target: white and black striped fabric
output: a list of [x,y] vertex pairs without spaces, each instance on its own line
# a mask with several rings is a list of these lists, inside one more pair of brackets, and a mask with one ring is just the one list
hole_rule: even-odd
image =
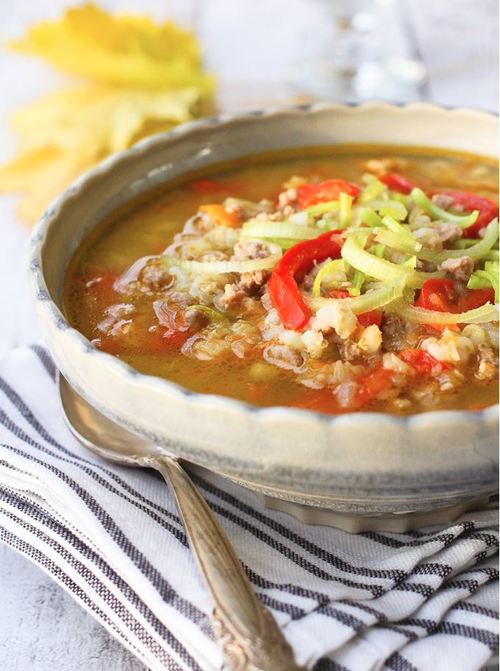
[[[210,629],[211,602],[193,561],[171,494],[156,473],[115,466],[82,449],[68,432],[61,418],[53,362],[41,346],[13,351],[0,364],[0,539],[44,569],[152,671],[214,671],[221,668],[222,659]],[[372,533],[352,535],[327,527],[307,527],[285,515],[265,509],[257,496],[217,478],[195,480],[223,525],[245,567],[260,598],[269,607],[296,652],[298,661],[317,671],[421,670],[472,671],[489,664],[497,649],[497,512],[493,509],[469,514],[447,528],[420,530],[404,534]]]

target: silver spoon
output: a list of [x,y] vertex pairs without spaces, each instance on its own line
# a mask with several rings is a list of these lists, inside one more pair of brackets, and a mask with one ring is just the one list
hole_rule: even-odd
[[230,542],[204,499],[176,458],[160,454],[154,444],[135,435],[103,415],[77,393],[60,374],[59,389],[64,415],[70,430],[83,446],[109,460],[129,465],[153,468],[159,471],[172,488],[191,548],[215,603],[212,622],[215,634],[223,650],[228,668],[235,671],[305,671],[295,663],[292,650],[271,614],[259,601]]

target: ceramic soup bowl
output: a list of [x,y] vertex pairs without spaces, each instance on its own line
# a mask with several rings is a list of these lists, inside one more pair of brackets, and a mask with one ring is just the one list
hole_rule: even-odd
[[370,103],[357,107],[322,104],[305,107],[267,110],[239,115],[223,115],[179,127],[171,132],[154,136],[107,160],[75,182],[44,215],[32,238],[31,277],[44,334],[57,366],[75,389],[99,410],[125,427],[154,441],[158,449],[217,472],[276,499],[309,505],[343,514],[375,515],[427,511],[454,506],[488,495],[497,487],[497,406],[480,411],[435,411],[404,417],[368,412],[331,416],[285,407],[257,408],[227,397],[195,393],[163,379],[143,375],[109,354],[98,351],[65,320],[62,311],[63,284],[68,263],[81,242],[104,217],[142,193],[196,170],[256,153],[293,147],[361,143],[424,146],[465,151],[494,157],[497,150],[497,118],[479,111],[449,110],[421,103],[404,107]]

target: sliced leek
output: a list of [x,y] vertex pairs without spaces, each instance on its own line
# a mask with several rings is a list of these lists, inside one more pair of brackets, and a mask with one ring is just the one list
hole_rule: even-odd
[[369,203],[371,208],[379,212],[383,216],[391,216],[400,221],[405,220],[408,214],[406,207],[402,203],[397,200],[376,200]]
[[411,288],[417,288],[422,286],[427,279],[439,278],[444,277],[444,273],[440,272],[434,273],[425,273],[416,271],[404,265],[397,265],[385,259],[380,258],[362,249],[355,237],[351,236],[346,241],[343,246],[341,251],[342,257],[352,266],[369,276],[384,282],[395,283],[403,283]]
[[313,297],[319,297],[321,294],[321,284],[328,282],[330,285],[332,281],[337,284],[347,281],[346,270],[344,259],[337,259],[324,263],[320,268],[315,278],[312,290]]
[[417,253],[418,258],[430,261],[436,264],[441,263],[447,259],[454,258],[459,258],[466,255],[475,260],[479,260],[488,254],[495,244],[498,238],[499,228],[498,219],[493,219],[486,228],[484,237],[466,250],[460,249],[445,250],[441,252],[434,252],[424,249]]
[[479,215],[479,211],[475,209],[472,213],[465,215],[454,214],[438,206],[420,189],[414,188],[411,193],[410,196],[416,205],[435,220],[439,220],[456,223],[458,225],[462,228],[467,228],[475,223]]
[[424,324],[438,324],[443,325],[461,323],[484,323],[498,320],[498,309],[495,305],[488,303],[477,308],[461,313],[452,313],[429,310],[418,307],[399,301],[392,306],[392,311],[405,319],[412,322]]
[[314,298],[309,301],[309,304],[315,311],[336,300],[341,300],[343,305],[350,308],[356,314],[360,314],[386,306],[402,296],[403,292],[403,284],[394,284],[396,285],[385,286],[368,291],[362,295],[355,297],[341,299],[325,298]]
[[467,287],[473,289],[493,287],[495,294],[495,301],[499,302],[499,263],[496,261],[490,261],[485,264],[484,270],[478,270],[473,273],[470,278]]
[[327,213],[339,211],[340,205],[338,200],[332,200],[314,205],[307,208],[303,210],[308,216],[308,217],[313,218],[319,215]]
[[472,238],[462,238],[457,240],[452,243],[452,248],[455,249],[467,249],[476,244],[476,239]]
[[242,232],[245,237],[258,238],[284,238],[292,240],[304,240],[316,238],[320,233],[317,228],[285,222],[263,222],[251,220],[243,224]]
[[360,202],[364,203],[375,199],[383,193],[387,191],[387,186],[374,177],[363,190],[360,196]]
[[202,304],[196,304],[190,305],[187,309],[187,311],[194,311],[199,312],[206,316],[210,321],[215,322],[220,322],[226,320],[227,316],[223,313],[218,310]]
[[350,225],[352,213],[352,207],[353,197],[345,193],[341,192],[339,196],[339,228],[346,228]]
[[415,254],[422,249],[422,245],[410,236],[400,234],[390,230],[382,230],[376,233],[375,239],[376,241],[393,249],[411,254]]
[[368,208],[363,208],[358,211],[359,222],[371,227],[379,227],[383,226],[382,220],[372,209]]
[[404,225],[398,221],[393,217],[389,215],[385,215],[382,220],[383,225],[393,232],[406,237],[413,239],[413,235],[409,227]]

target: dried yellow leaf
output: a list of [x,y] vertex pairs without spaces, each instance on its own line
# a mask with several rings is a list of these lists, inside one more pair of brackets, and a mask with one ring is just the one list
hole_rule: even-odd
[[68,9],[60,20],[43,22],[31,28],[24,38],[12,41],[9,45],[12,50],[41,57],[62,71],[104,83],[122,86],[160,88],[181,88],[195,86],[202,94],[209,95],[213,89],[213,79],[202,71],[198,43],[191,33],[178,27],[170,21],[157,25],[150,18],[124,15],[110,15],[90,3],[82,6]]
[[13,119],[14,127],[21,137],[19,156],[0,168],[0,191],[25,191],[25,198],[20,208],[23,218],[34,219],[42,212],[44,207],[82,171],[89,168],[110,153],[124,149],[152,130],[165,130],[179,123],[192,119],[199,101],[199,94],[194,88],[171,92],[144,90],[134,90],[96,86],[83,89],[72,89],[51,94],[17,112]]
[[12,50],[44,58],[60,70],[90,80],[88,84],[50,94],[16,112],[12,119],[12,126],[19,139],[19,155],[0,169],[0,191],[23,191],[20,209],[22,218],[32,221],[38,217],[51,200],[80,173],[94,165],[110,153],[124,149],[149,134],[169,129],[175,125],[189,120],[210,108],[214,82],[202,69],[199,46],[193,35],[169,22],[157,24],[147,17],[123,15],[113,16],[91,4],[68,9],[60,20],[43,22],[30,29],[26,36],[10,43]]
[[150,90],[115,88],[99,86],[71,89],[50,94],[16,112],[12,118],[12,127],[19,135],[21,148],[25,150],[52,144],[62,150],[76,151],[93,155],[105,154],[123,149],[129,145],[136,134],[140,133],[145,123],[152,120],[166,121],[170,124],[181,123],[193,118],[200,100],[198,90],[191,88],[173,92]]

